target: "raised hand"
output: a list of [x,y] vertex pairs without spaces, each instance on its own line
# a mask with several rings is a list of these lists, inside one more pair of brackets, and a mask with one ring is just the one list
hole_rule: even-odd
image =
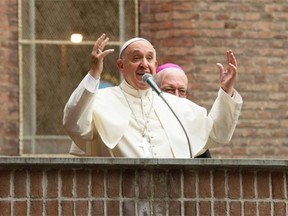
[[109,39],[110,38],[106,37],[106,34],[102,34],[96,41],[93,47],[91,54],[91,67],[89,72],[95,79],[99,79],[101,74],[103,70],[103,61],[106,56],[111,53],[114,52],[114,49],[108,49],[104,51],[104,49]]
[[227,61],[227,66],[225,70],[224,66],[220,63],[217,63],[217,66],[219,70],[219,79],[221,88],[228,94],[231,96],[233,95],[234,88],[234,84],[237,78],[237,62],[232,50],[228,50],[226,51]]

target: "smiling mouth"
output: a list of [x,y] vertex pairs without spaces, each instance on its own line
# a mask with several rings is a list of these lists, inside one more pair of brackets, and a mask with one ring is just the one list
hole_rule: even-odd
[[150,73],[149,74],[151,73],[144,71],[140,71],[142,72],[137,72],[137,75],[142,76],[146,73]]
[[148,72],[142,71],[140,72],[138,72],[137,75],[139,81],[143,83],[146,83],[143,81],[143,77],[145,73],[149,73]]

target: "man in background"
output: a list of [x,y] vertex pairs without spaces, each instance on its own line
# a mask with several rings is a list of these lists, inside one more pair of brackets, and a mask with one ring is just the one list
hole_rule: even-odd
[[[186,98],[187,96],[188,83],[188,79],[185,72],[184,71],[179,65],[171,63],[167,63],[157,67],[156,72],[154,79],[156,83],[163,92],[170,93],[182,98]],[[199,155],[194,158],[211,158],[211,155],[208,149],[203,149]]]

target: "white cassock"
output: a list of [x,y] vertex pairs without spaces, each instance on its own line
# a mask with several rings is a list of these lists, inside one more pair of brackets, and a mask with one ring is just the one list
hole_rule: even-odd
[[[136,90],[124,81],[118,86],[98,90],[99,80],[93,79],[88,73],[71,96],[65,107],[63,121],[64,126],[68,134],[73,141],[71,146],[70,153],[74,155],[83,156],[116,157],[121,157],[142,158],[146,157],[163,158],[190,158],[190,152],[187,139],[181,126],[167,105],[155,92],[150,89],[144,90]],[[234,131],[239,117],[242,105],[242,98],[236,90],[232,98],[221,89],[220,89],[217,97],[209,114],[207,114],[207,110],[187,99],[164,93],[164,97],[176,114],[184,127],[187,133],[191,148],[193,157],[203,153],[203,150],[214,147],[227,143],[231,140]],[[145,127],[145,132],[145,141],[143,144],[143,131]],[[145,121],[148,115],[148,122]]]

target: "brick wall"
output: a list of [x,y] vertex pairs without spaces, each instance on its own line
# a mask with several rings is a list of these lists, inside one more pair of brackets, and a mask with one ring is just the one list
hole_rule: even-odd
[[209,109],[212,104],[218,89],[218,72],[216,66],[217,62],[225,63],[225,49],[232,49],[237,57],[239,74],[236,89],[242,94],[244,101],[243,110],[237,128],[230,144],[220,148],[211,150],[213,157],[246,158],[287,158],[288,148],[287,130],[288,124],[288,106],[287,102],[288,96],[288,57],[287,53],[288,43],[288,4],[287,0],[273,1],[268,0],[254,1],[241,0],[237,1],[183,0],[175,1],[159,0],[155,1],[147,0],[140,0],[140,28],[141,36],[148,38],[154,43],[160,63],[171,61],[180,64],[187,72],[190,84],[189,94],[191,99]]
[[120,216],[141,215],[171,215],[175,216],[194,215],[209,215],[213,216],[220,215],[224,216],[233,215],[245,216],[250,215],[285,216],[288,208],[287,193],[287,161],[220,160],[206,159],[184,160],[144,159],[62,158],[11,158],[0,158],[0,215],[27,215],[31,216],[35,215],[94,215]]
[[19,127],[19,92],[18,57],[18,35],[17,0],[1,0],[0,3],[0,81],[0,87],[0,155],[18,155],[18,149],[19,141],[18,143]]

